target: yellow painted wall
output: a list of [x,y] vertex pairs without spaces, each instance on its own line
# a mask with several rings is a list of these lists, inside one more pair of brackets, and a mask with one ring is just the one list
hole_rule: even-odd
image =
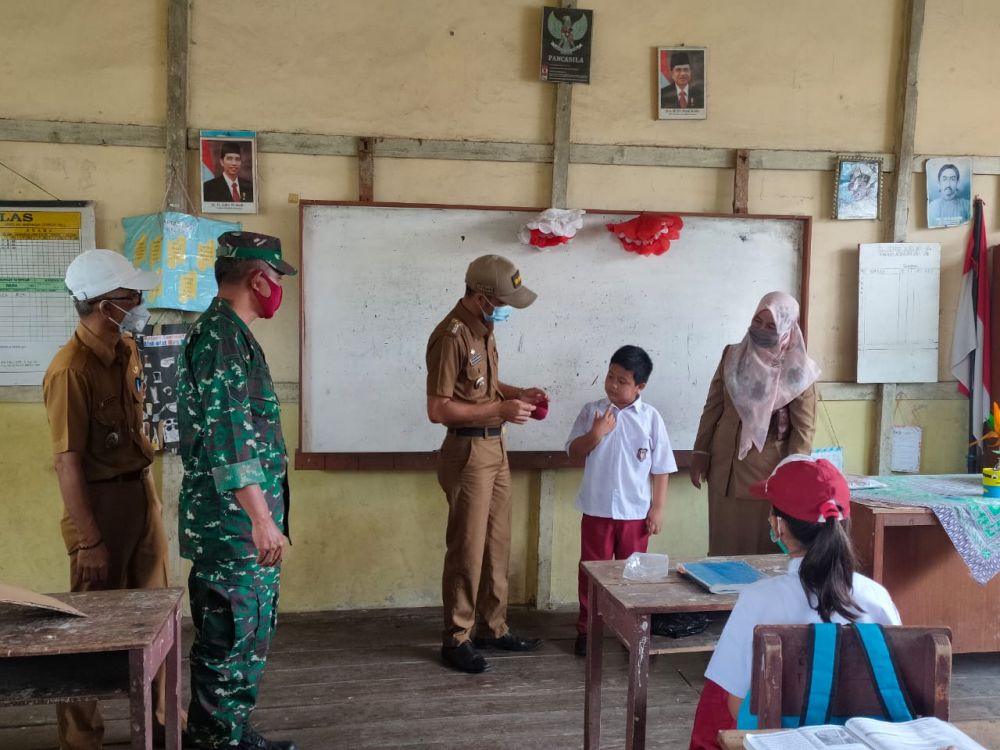
[[[538,4],[525,2],[496,3],[290,0],[282,3],[193,2],[189,114],[191,126],[362,135],[535,142],[551,140],[554,87],[537,82]],[[891,151],[903,1],[707,0],[683,8],[657,0],[591,2],[596,18],[593,84],[575,87],[572,133],[574,142],[868,151]],[[432,472],[365,474],[293,472],[293,547],[284,573],[282,603],[289,610],[417,605],[437,603],[446,507]],[[5,13],[7,35],[0,85],[5,117],[162,125],[165,116],[166,2],[42,0]],[[921,66],[916,151],[928,153],[997,153],[993,124],[1000,117],[990,35],[1000,12],[994,0],[928,0]],[[828,171],[753,171],[749,182],[751,211],[813,216],[809,346],[827,381],[852,381],[855,375],[857,244],[882,238],[881,222],[830,220],[834,179]],[[158,211],[163,201],[163,155],[158,149],[0,142],[0,196],[10,199],[95,199],[98,246],[121,247],[121,216]],[[60,503],[50,462],[43,407],[5,402],[0,391],[0,499],[7,514],[0,554],[0,579],[48,590],[65,588],[65,559],[57,531]],[[376,200],[540,206],[548,203],[550,165],[379,158],[376,165]],[[573,165],[570,170],[570,204],[585,207],[724,212],[732,208],[732,170]],[[355,159],[263,153],[258,162],[261,215],[244,218],[244,228],[280,235],[293,263],[298,257],[298,209],[289,194],[315,199],[356,199]],[[702,122],[661,122],[654,120],[654,48],[678,43],[709,46],[709,118]],[[961,400],[899,403],[894,422],[924,426],[924,469],[929,472],[963,469],[965,405]],[[967,229],[924,230],[923,174],[914,174],[910,238],[942,243],[941,380],[950,379],[947,359]],[[535,595],[539,475],[525,472],[515,475],[511,592],[513,601],[530,601]],[[817,445],[843,444],[848,471],[867,472],[875,433],[873,402],[830,402],[818,417]],[[666,529],[651,547],[677,556],[700,555],[707,546],[705,497],[680,473],[672,479]],[[580,472],[558,473],[552,562],[554,599],[573,602],[580,517],[572,507]],[[255,325],[277,381],[295,381],[298,361],[297,287],[275,320]],[[998,237],[997,177],[977,176],[974,189],[987,200],[987,230]],[[236,70],[226,56],[233,43],[260,51]],[[289,403],[283,413],[291,447],[297,445],[297,404]],[[197,154],[191,153],[189,191],[197,191]]]

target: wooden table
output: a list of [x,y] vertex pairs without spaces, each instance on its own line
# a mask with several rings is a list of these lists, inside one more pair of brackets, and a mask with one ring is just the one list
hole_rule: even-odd
[[132,746],[134,750],[152,750],[152,720],[151,683],[161,664],[166,664],[166,748],[180,750],[181,740],[178,720],[180,705],[180,607],[182,588],[150,590],[127,590],[56,594],[57,598],[89,615],[82,618],[11,605],[0,605],[0,705],[51,703],[129,697]]
[[904,626],[946,626],[951,628],[953,653],[1000,652],[1000,575],[984,586],[976,582],[932,511],[924,507],[909,507],[866,500],[852,499],[852,536],[861,572],[885,586],[899,610]]
[[[980,721],[955,721],[951,724],[985,747],[996,747],[996,743],[1000,729],[1000,722],[978,720]],[[719,732],[719,743],[722,750],[744,750],[743,739],[749,733],[743,729]],[[753,734],[771,733],[783,730],[772,729],[770,730],[754,730]]]
[[[667,579],[659,582],[630,581],[623,578],[624,561],[581,562],[581,569],[588,577],[589,594],[588,633],[585,685],[584,750],[597,750],[601,743],[601,701],[604,631],[606,626],[620,639],[629,652],[626,735],[625,750],[642,750],[645,746],[645,732],[648,666],[650,654],[707,651],[713,650],[721,632],[721,621],[700,635],[676,639],[651,635],[650,622],[652,614],[692,612],[730,612],[736,601],[735,595],[713,595],[671,570]],[[714,558],[720,560],[743,559],[765,573],[772,575],[786,572],[788,561],[784,555],[771,555]]]

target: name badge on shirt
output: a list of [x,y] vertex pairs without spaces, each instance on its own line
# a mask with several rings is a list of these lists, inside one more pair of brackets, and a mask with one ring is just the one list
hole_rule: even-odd
[[649,449],[644,448],[640,448],[637,452],[637,457],[640,462],[645,460]]
[[470,364],[474,366],[480,363],[482,358],[480,354],[477,351],[473,350],[470,353]]

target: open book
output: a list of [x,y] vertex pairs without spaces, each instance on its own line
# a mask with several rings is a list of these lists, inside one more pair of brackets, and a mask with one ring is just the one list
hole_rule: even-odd
[[687,576],[713,594],[728,594],[737,593],[750,584],[765,577],[762,573],[744,561],[715,561],[707,560],[705,561],[684,563],[677,566],[677,572]]
[[927,717],[908,722],[894,723],[864,718],[850,718],[843,727],[830,725],[813,726],[765,734],[748,734],[744,740],[744,748],[751,750],[944,750],[952,747],[956,750],[987,750],[951,724],[932,717]]

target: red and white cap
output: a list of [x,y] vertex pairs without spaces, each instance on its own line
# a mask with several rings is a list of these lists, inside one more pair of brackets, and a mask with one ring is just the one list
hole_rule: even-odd
[[781,512],[793,518],[811,523],[822,523],[829,519],[842,520],[850,518],[850,493],[845,477],[830,461],[794,453],[781,461],[774,470],[768,479],[756,483],[749,488],[750,494],[767,500]]

